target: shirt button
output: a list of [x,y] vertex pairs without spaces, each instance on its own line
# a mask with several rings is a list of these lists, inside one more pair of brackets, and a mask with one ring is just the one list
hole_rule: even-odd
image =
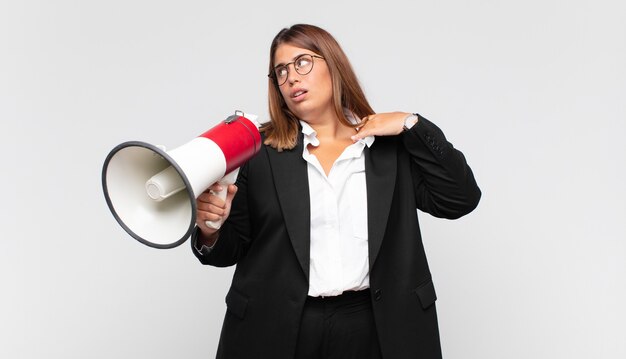
[[379,301],[381,299],[382,293],[381,289],[376,289],[374,293],[374,299],[375,301]]

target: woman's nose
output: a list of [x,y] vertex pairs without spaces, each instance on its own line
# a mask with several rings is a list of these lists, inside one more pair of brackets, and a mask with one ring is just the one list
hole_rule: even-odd
[[295,65],[291,64],[294,66],[288,71],[287,83],[288,81],[291,85],[292,84],[296,81],[299,81],[301,75],[297,73],[297,72],[295,69]]

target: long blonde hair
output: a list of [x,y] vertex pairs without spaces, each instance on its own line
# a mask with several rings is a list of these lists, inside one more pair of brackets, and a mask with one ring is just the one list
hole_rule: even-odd
[[[275,64],[273,63],[276,50],[282,44],[288,44],[312,51],[324,57],[330,72],[332,82],[334,111],[341,122],[348,126],[355,126],[345,117],[344,108],[353,113],[358,119],[375,113],[369,104],[347,57],[337,42],[330,33],[314,25],[302,24],[297,24],[287,28],[282,29],[273,39],[270,49],[269,74],[273,72]],[[268,76],[268,92],[269,112],[271,121],[260,129],[265,135],[264,143],[280,151],[287,149],[292,149],[296,146],[299,133],[298,119],[288,108],[282,96],[278,85],[274,78]]]

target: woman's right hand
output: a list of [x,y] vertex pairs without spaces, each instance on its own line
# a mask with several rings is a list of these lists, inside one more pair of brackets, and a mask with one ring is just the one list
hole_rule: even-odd
[[[199,196],[196,200],[196,204],[197,208],[196,213],[196,224],[199,228],[204,238],[209,238],[216,237],[215,235],[219,230],[207,226],[205,221],[217,221],[224,222],[229,215],[231,207],[232,201],[237,191],[237,186],[232,184],[228,186],[228,192],[225,200],[221,199],[216,195],[211,192],[218,192],[223,189],[222,185],[215,183]],[[212,243],[203,243],[211,247]]]

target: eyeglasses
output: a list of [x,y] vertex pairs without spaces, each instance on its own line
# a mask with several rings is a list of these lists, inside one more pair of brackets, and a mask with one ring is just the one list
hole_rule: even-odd
[[279,86],[283,85],[287,80],[289,72],[289,65],[293,64],[296,72],[301,75],[305,75],[309,74],[312,70],[314,62],[313,58],[325,59],[323,57],[316,55],[306,54],[302,54],[295,58],[294,61],[281,65],[274,67],[273,72],[267,75],[271,78],[274,78]]

